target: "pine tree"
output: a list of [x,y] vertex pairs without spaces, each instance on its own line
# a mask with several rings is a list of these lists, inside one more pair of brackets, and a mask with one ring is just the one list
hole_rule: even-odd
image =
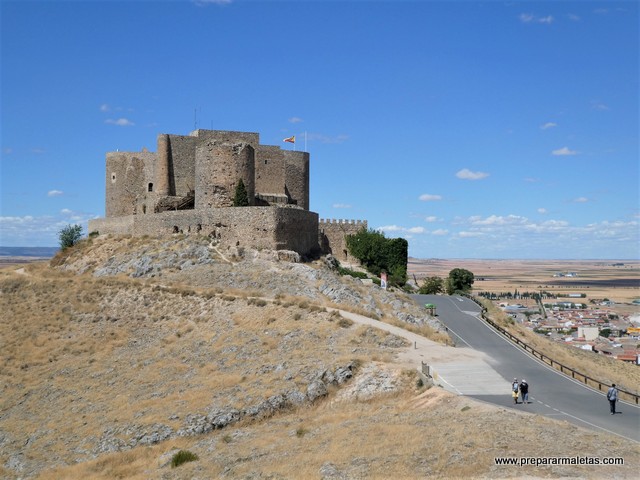
[[237,207],[249,206],[249,202],[248,195],[245,185],[242,179],[240,179],[236,187],[233,205]]

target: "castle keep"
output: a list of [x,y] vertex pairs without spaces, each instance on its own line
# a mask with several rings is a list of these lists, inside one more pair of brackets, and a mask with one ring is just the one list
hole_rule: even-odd
[[[285,150],[276,146],[260,145],[258,133],[209,130],[196,130],[187,136],[168,134],[157,135],[157,152],[109,152],[106,156],[106,196],[105,217],[89,221],[89,232],[123,235],[169,235],[178,233],[207,235],[223,246],[240,246],[278,250],[292,250],[304,255],[317,252],[332,253],[341,260],[347,260],[345,236],[367,227],[366,221],[319,220],[317,213],[309,211],[309,153]],[[234,207],[234,197],[240,181],[245,185],[249,207]]]

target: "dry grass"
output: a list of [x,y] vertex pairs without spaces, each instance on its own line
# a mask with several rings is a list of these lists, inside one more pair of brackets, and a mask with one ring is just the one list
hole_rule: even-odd
[[[17,472],[7,467],[10,458],[21,458],[42,467],[41,479],[177,478],[320,478],[334,474],[349,478],[564,477],[599,478],[601,472],[584,467],[544,468],[494,467],[494,456],[557,456],[564,455],[623,456],[628,464],[606,470],[608,475],[631,479],[640,466],[638,447],[608,435],[583,430],[568,424],[482,404],[463,397],[455,397],[438,388],[418,389],[415,371],[403,371],[393,363],[397,349],[386,346],[389,334],[371,327],[357,327],[308,299],[281,297],[266,303],[254,291],[240,290],[236,292],[177,283],[162,286],[127,278],[100,278],[65,273],[43,264],[26,265],[26,276],[0,269],[0,447],[0,478],[16,478]],[[124,442],[130,440],[127,431],[163,424],[175,430],[183,427],[187,414],[204,414],[210,409],[254,406],[269,395],[293,389],[303,390],[317,373],[352,363],[357,377],[370,371],[387,372],[399,380],[394,391],[361,402],[345,394],[351,385],[330,391],[330,397],[313,405],[284,411],[268,418],[242,422],[205,435],[177,438],[91,459],[96,445],[113,428]],[[199,459],[171,469],[171,455],[182,448],[198,455]],[[108,252],[131,246],[124,239],[112,243],[95,241],[91,248]],[[34,475],[25,471],[19,475],[26,478]]]
[[[268,420],[212,433],[198,438],[183,439],[87,462],[76,466],[51,471],[41,477],[67,479],[90,478],[161,478],[163,473],[177,479],[198,478],[251,478],[257,475],[268,478],[319,478],[331,471],[346,478],[398,479],[421,478],[558,478],[566,476],[584,478],[632,478],[638,465],[637,448],[622,441],[583,431],[571,425],[510,410],[498,410],[433,388],[419,395],[408,389],[395,397],[347,404],[323,403],[306,410],[282,414]],[[578,454],[577,447],[580,455],[604,456],[623,455],[627,463],[626,467],[557,467],[495,467],[492,457],[557,456]],[[198,455],[199,460],[168,471],[169,467],[160,467],[161,460],[177,449],[186,449]],[[556,440],[567,437],[578,438],[571,446]]]

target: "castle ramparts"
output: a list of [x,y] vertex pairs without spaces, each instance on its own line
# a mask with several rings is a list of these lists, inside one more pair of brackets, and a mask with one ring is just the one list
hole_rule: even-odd
[[[319,220],[317,213],[309,211],[309,153],[285,150],[276,146],[260,145],[258,133],[211,130],[196,130],[187,136],[167,134],[157,135],[157,152],[109,152],[106,156],[106,217],[89,221],[89,231],[117,235],[154,236],[178,234],[205,234],[222,245],[295,251],[305,256],[315,252],[332,253],[344,261],[348,258],[345,236],[367,227],[367,222],[359,220]],[[241,182],[247,193],[248,206],[234,206],[235,194]]]

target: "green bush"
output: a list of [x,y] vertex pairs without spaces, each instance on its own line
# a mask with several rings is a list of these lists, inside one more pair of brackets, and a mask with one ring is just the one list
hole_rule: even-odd
[[360,272],[356,271],[343,267],[339,266],[341,267],[338,267],[338,273],[343,276],[347,275],[350,276],[357,278],[363,279],[367,278],[367,274],[363,272]]
[[233,206],[238,207],[249,206],[249,202],[248,193],[246,189],[245,185],[242,179],[240,179],[237,184],[234,197]]
[[182,464],[192,461],[198,460],[198,456],[190,451],[185,450],[181,450],[173,455],[171,462],[172,469]]
[[68,225],[59,231],[59,240],[61,249],[64,250],[75,245],[82,237],[82,226],[76,224],[74,225]]
[[450,295],[459,292],[467,292],[471,289],[474,282],[474,274],[466,269],[456,268],[451,270],[446,281],[446,292]]
[[397,286],[403,286],[406,282],[406,277],[408,258],[408,243],[406,239],[401,238],[389,239],[385,238],[384,233],[370,229],[368,230],[364,229],[355,234],[346,236],[347,247],[352,256],[358,259],[367,270],[374,275],[379,276],[383,272],[388,272],[388,285]]

